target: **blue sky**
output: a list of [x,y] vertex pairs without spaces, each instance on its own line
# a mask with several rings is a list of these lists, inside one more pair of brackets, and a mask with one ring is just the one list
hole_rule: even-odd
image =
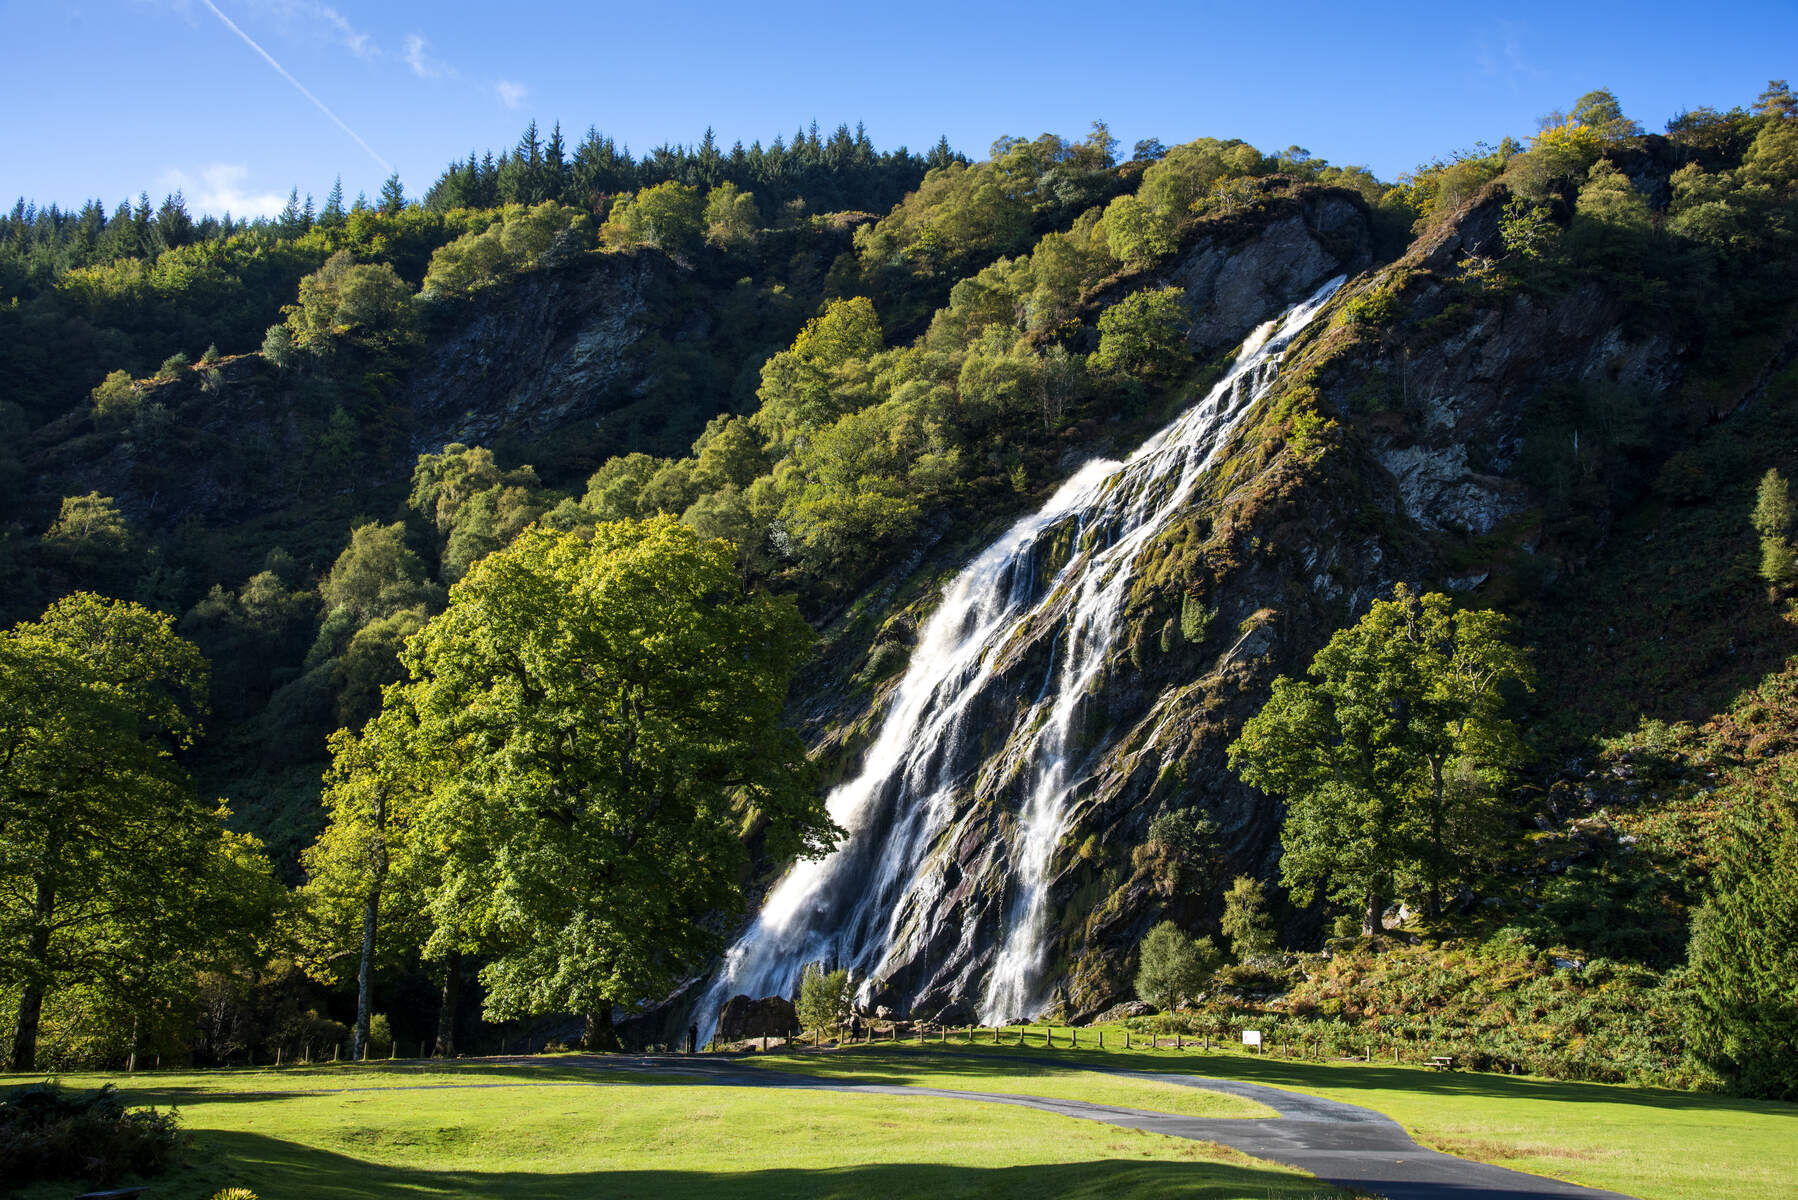
[[997,135],[1080,134],[1102,117],[1126,148],[1138,138],[1241,137],[1267,150],[1298,144],[1334,162],[1366,164],[1385,179],[1454,148],[1533,133],[1538,117],[1594,87],[1611,87],[1629,114],[1654,130],[1684,107],[1749,104],[1770,77],[1798,78],[1798,2],[1537,4],[1139,3],[1123,0],[1013,4],[927,0],[909,5],[653,3],[443,3],[289,0],[7,0],[0,4],[0,111],[6,112],[0,195],[67,204],[183,189],[194,209],[272,212],[294,185],[321,198],[339,173],[350,196],[377,191],[390,163],[417,195],[453,156],[512,145],[527,120],[561,121],[572,140],[591,123],[641,151],[663,141],[693,142],[710,123],[724,143],[788,134],[803,123],[865,122],[877,145],[927,148],[939,135],[978,158]]

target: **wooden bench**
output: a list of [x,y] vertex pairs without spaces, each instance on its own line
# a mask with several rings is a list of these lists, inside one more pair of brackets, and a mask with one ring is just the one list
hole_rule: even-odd
[[1431,1057],[1426,1064],[1431,1070],[1454,1070],[1455,1061],[1453,1056],[1440,1055]]

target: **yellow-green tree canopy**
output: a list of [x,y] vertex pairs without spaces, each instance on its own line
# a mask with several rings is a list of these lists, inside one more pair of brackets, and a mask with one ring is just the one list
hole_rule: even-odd
[[744,831],[755,828],[774,857],[823,851],[832,833],[797,736],[781,724],[788,682],[810,635],[790,601],[744,593],[729,544],[705,540],[670,516],[647,521],[603,523],[586,534],[535,528],[475,565],[451,594],[449,608],[410,641],[403,656],[412,678],[403,698],[419,716],[416,754],[453,756],[456,764],[418,819],[418,832],[436,857],[429,886],[434,950],[485,947],[492,957],[482,973],[490,1015],[577,1011],[592,1014],[657,994],[722,944],[716,914],[739,908]]
[[177,972],[248,954],[276,903],[258,843],[225,830],[223,809],[200,803],[176,755],[190,748],[199,730],[208,668],[196,648],[174,634],[171,618],[134,604],[78,592],[53,604],[41,618],[0,633],[0,976],[17,985],[11,1059],[13,1070],[35,1069],[40,1016],[57,989],[74,986],[125,1005],[142,1004]]

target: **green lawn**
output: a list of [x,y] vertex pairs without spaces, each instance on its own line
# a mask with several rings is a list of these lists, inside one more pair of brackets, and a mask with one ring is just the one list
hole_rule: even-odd
[[806,1075],[870,1083],[918,1086],[1068,1099],[1196,1117],[1274,1117],[1273,1110],[1250,1100],[1175,1084],[1098,1074],[1075,1065],[1059,1067],[1044,1064],[1007,1062],[991,1055],[969,1055],[960,1047],[855,1047],[838,1050],[759,1053],[743,1060],[744,1064]]
[[[1303,1175],[1215,1147],[1007,1107],[941,1099],[914,1099],[722,1087],[680,1082],[669,1076],[602,1073],[549,1059],[530,1064],[312,1068],[118,1076],[70,1075],[61,1080],[74,1088],[121,1081],[132,1103],[175,1104],[196,1139],[192,1166],[153,1183],[145,1200],[201,1200],[227,1184],[253,1187],[262,1200],[449,1197],[728,1197],[963,1197],[1185,1197],[1194,1200],[1289,1200],[1338,1194]],[[22,1200],[67,1200],[67,1184],[40,1186],[21,1193]],[[29,1081],[0,1076],[0,1088]]]
[[[1745,1101],[1698,1093],[1465,1072],[1436,1073],[1418,1067],[1381,1064],[1295,1061],[1228,1050],[1110,1050],[1087,1048],[1071,1050],[1063,1027],[1055,1051],[1045,1051],[1039,1031],[1025,1053],[1077,1063],[1228,1077],[1309,1092],[1385,1112],[1427,1145],[1473,1158],[1656,1200],[1792,1200],[1798,1189],[1798,1105]],[[880,1045],[837,1051],[843,1075],[863,1070],[885,1082],[978,1089],[999,1070],[1009,1077],[1019,1069],[994,1059],[1020,1050],[948,1045]],[[771,1053],[765,1065],[807,1071]],[[1092,1093],[1061,1093],[1102,1100],[1097,1082]]]

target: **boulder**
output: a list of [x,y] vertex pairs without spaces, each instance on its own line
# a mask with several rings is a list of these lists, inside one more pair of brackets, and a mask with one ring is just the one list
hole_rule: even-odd
[[779,996],[771,996],[756,1000],[744,994],[730,999],[721,1009],[715,1039],[725,1043],[766,1036],[786,1038],[797,1034],[800,1028],[793,1002]]

